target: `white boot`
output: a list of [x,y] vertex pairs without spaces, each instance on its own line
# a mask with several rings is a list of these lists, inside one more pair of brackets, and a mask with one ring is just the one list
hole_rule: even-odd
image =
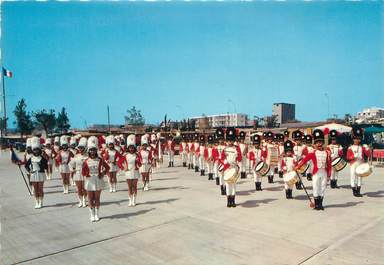
[[95,208],[95,214],[94,219],[96,222],[100,220],[99,215],[99,208]]
[[78,200],[79,198],[78,208],[79,208],[83,207],[83,201],[81,197],[79,196]]
[[39,208],[42,208],[43,206],[43,197],[38,198],[40,199],[39,202]]
[[109,188],[110,186],[109,191],[111,194],[113,192],[113,188],[112,185],[114,184],[110,183],[109,184]]
[[90,208],[90,212],[91,216],[90,220],[93,222],[95,221],[95,209],[94,208]]
[[84,209],[87,205],[86,204],[86,196],[83,196],[82,199],[82,206]]
[[133,195],[132,202],[132,206],[135,206],[136,204],[136,195]]
[[132,206],[132,198],[130,194],[129,196],[129,202],[128,206]]
[[39,198],[35,198],[35,204],[34,208],[37,209],[39,208]]
[[74,180],[72,178],[71,180],[71,185],[74,186],[76,185]]
[[34,195],[35,194],[34,191],[33,187],[34,186],[30,185],[31,194]]
[[116,192],[117,183],[113,183],[113,192]]
[[69,192],[69,184],[66,184],[65,187],[65,194],[68,194]]
[[66,186],[67,185],[63,184],[63,194],[67,193],[66,192]]

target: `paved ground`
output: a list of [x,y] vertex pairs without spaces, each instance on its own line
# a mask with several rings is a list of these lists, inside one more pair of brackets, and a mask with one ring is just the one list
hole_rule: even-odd
[[122,179],[118,186],[118,192],[110,194],[107,190],[102,193],[101,220],[97,223],[90,223],[88,209],[78,208],[75,193],[63,195],[58,176],[45,184],[45,208],[38,210],[33,209],[34,202],[27,192],[17,168],[8,162],[8,153],[2,153],[0,158],[1,248],[1,264],[109,264],[221,264],[314,264],[384,264],[384,168],[378,168],[365,182],[362,190],[364,197],[354,198],[348,185],[347,168],[342,173],[339,190],[327,189],[325,201],[326,209],[322,212],[310,210],[303,191],[294,191],[295,200],[285,200],[282,180],[272,184],[263,183],[264,192],[255,192],[253,182],[249,179],[238,184],[237,208],[225,208],[226,201],[219,193],[218,186],[193,172],[180,167],[160,169],[155,173],[151,191],[145,192],[139,191],[137,207],[128,207],[127,188]]

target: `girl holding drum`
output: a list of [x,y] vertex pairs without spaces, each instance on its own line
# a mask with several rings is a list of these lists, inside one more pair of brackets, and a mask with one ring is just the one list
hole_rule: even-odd
[[[331,130],[329,133],[331,143],[329,144],[327,148],[330,152],[332,161],[343,156],[343,150],[341,146],[337,144],[337,138],[338,132],[335,130]],[[332,171],[331,175],[330,186],[332,189],[339,188],[337,184],[338,175],[338,171],[336,171],[332,166]]]
[[262,180],[262,176],[255,170],[257,165],[261,162],[265,162],[265,155],[264,157],[265,152],[262,151],[260,147],[261,139],[259,135],[256,134],[251,137],[253,143],[253,147],[250,149],[248,153],[248,157],[250,161],[251,164],[252,162],[252,168],[254,179],[256,191],[262,191],[262,186],[261,188]]
[[[281,161],[281,168],[284,174],[284,176],[288,176],[286,174],[291,172],[295,172],[296,175],[298,174],[294,171],[296,164],[297,166],[297,161],[294,155],[293,151],[294,143],[289,140],[288,140],[284,142],[284,155]],[[296,180],[297,181],[298,181],[297,176],[294,175],[294,179],[289,179],[289,180],[285,178],[284,185],[285,187],[286,199],[293,199],[292,194],[293,186]]]

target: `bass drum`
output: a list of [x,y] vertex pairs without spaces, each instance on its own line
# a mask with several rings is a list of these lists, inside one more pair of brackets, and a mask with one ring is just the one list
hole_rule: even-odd
[[357,165],[355,172],[357,176],[358,174],[358,176],[363,178],[364,177],[369,177],[367,176],[371,175],[372,171],[372,167],[367,163],[363,163],[358,166]]
[[285,183],[291,186],[293,185],[299,181],[299,177],[297,172],[296,171],[292,171],[292,172],[287,173],[283,175],[283,179]]
[[223,177],[225,182],[230,183],[236,183],[238,178],[239,178],[239,167],[237,166],[231,166],[231,167],[224,171],[224,173]]
[[332,162],[332,167],[338,172],[342,170],[346,167],[347,163],[343,158],[339,157],[337,158],[335,158]]
[[260,162],[256,165],[255,171],[261,175],[261,176],[265,176],[269,171],[270,170],[270,166],[266,163],[262,161]]

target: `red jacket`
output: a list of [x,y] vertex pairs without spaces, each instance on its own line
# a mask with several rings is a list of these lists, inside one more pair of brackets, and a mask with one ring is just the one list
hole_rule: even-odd
[[[230,164],[229,163],[225,163],[226,156],[225,151],[225,149],[224,149],[221,154],[221,157],[219,161],[220,164],[223,165],[223,169],[224,171],[228,169],[230,166]],[[242,160],[242,156],[241,151],[239,147],[240,146],[235,146],[235,147],[237,151],[237,155],[236,160],[239,162],[243,161]]]
[[365,155],[369,157],[370,153],[370,150],[364,147],[359,145],[362,149],[361,155],[362,153],[362,157],[355,157],[353,152],[352,150],[352,146],[349,147],[347,151],[347,159],[352,165],[358,159],[362,160],[364,159],[363,155]]
[[113,161],[109,161],[109,149],[106,149],[103,153],[102,155],[103,159],[107,162],[117,163],[117,162],[120,158],[121,155],[120,154],[117,150],[115,150],[115,154],[114,159]]
[[[311,160],[313,164],[313,175],[315,175],[318,171],[316,153],[316,151],[308,153],[302,160],[301,159],[297,167],[297,168],[301,167],[304,164]],[[326,160],[326,165],[327,177],[330,178],[332,169],[332,164],[330,152],[327,150],[325,150],[327,155]]]
[[[135,169],[138,170],[142,164],[142,160],[140,152],[137,152],[136,155],[135,165]],[[121,156],[118,162],[118,167],[122,170],[126,169],[124,167],[124,163],[127,164],[126,156],[124,155],[125,156]]]

